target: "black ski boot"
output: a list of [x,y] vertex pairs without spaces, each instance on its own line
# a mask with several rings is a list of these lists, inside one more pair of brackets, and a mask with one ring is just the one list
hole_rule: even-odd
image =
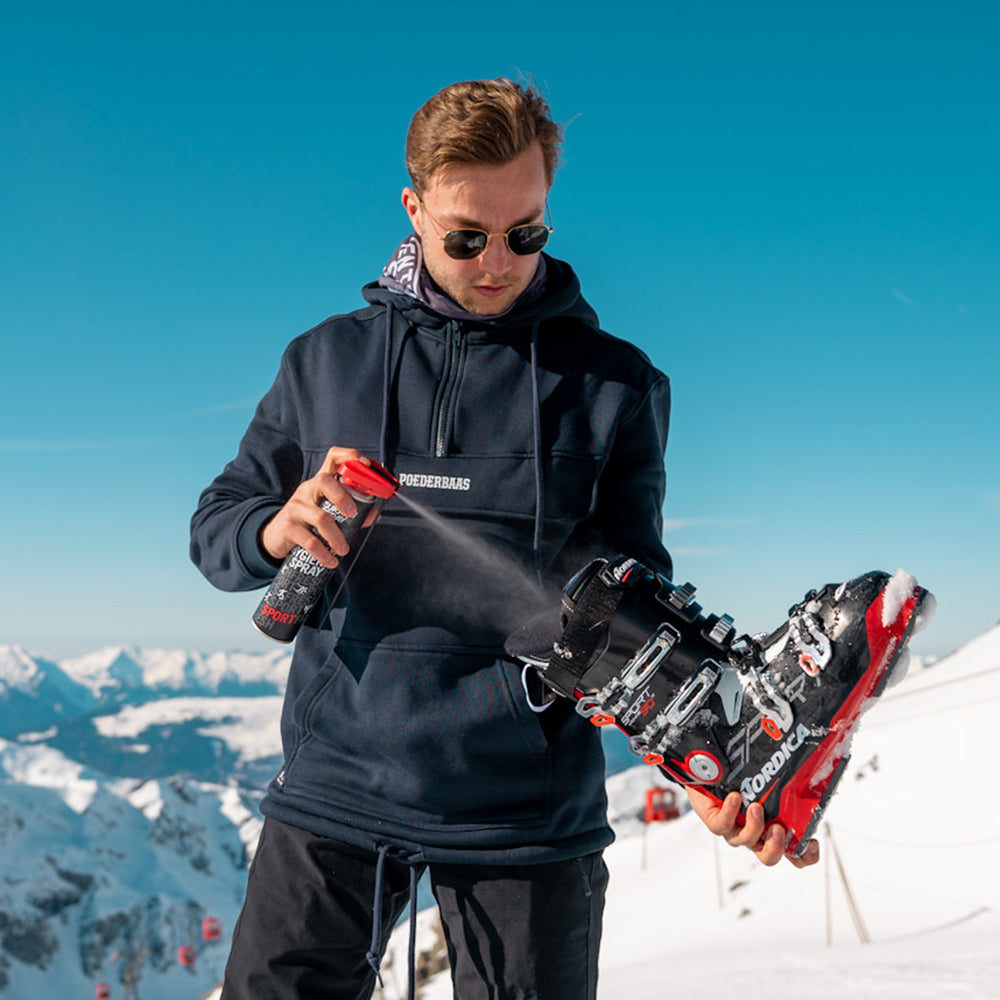
[[508,639],[508,653],[535,668],[548,688],[575,701],[577,712],[598,726],[615,724],[629,737],[631,751],[681,784],[696,785],[720,802],[733,790],[741,791],[744,811],[754,801],[762,803],[767,823],[780,822],[790,834],[785,852],[797,857],[805,851],[847,762],[850,741],[861,713],[905,667],[909,636],[930,622],[935,599],[906,573],[871,572],[848,582],[809,592],[774,633],[738,637],[730,616],[703,615],[690,584],[676,587],[633,559],[595,560],[566,584],[558,624],[551,615],[531,622]]

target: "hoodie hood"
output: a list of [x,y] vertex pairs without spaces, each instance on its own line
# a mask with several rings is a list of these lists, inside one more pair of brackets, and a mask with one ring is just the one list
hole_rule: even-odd
[[[377,284],[411,296],[441,314],[453,319],[468,321],[476,319],[476,314],[471,313],[446,294],[430,275],[423,262],[422,239],[416,233],[412,233],[401,242],[383,270]],[[545,258],[539,254],[534,275],[526,289],[510,307],[502,312],[494,314],[492,318],[499,319],[511,312],[520,301],[527,301],[538,296],[545,286],[547,268]]]
[[362,293],[367,302],[389,306],[409,322],[425,326],[443,326],[450,321],[459,321],[470,331],[484,331],[490,340],[515,328],[532,327],[556,317],[576,320],[596,328],[600,325],[597,314],[582,296],[579,280],[568,264],[542,253],[536,274],[530,285],[509,310],[494,316],[485,316],[469,313],[441,291],[423,266],[421,244],[418,236],[411,234],[399,245],[377,281],[363,286]]

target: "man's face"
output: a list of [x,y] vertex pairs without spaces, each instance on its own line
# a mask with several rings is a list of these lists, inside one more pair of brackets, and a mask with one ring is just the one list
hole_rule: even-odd
[[[415,231],[421,236],[424,262],[432,278],[454,300],[470,313],[487,316],[505,312],[531,282],[539,262],[539,254],[519,256],[510,252],[502,235],[516,225],[543,222],[548,188],[541,147],[537,143],[516,158],[503,166],[455,164],[444,168],[432,176],[421,199],[410,187],[403,190],[402,200]],[[441,237],[450,230],[471,228],[494,234],[481,256],[468,260],[455,260],[445,253]]]

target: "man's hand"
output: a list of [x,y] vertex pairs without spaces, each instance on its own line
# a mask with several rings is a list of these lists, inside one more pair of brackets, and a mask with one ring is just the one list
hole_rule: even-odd
[[785,856],[796,868],[804,868],[816,863],[820,859],[819,841],[812,840],[803,856],[795,858],[785,854],[786,829],[776,822],[765,828],[764,811],[760,803],[752,803],[746,810],[745,824],[741,827],[736,821],[742,802],[739,791],[730,792],[720,806],[712,797],[689,785],[686,789],[693,810],[713,834],[724,838],[730,846],[746,846],[763,865],[774,866]]
[[286,503],[263,528],[260,537],[262,546],[272,558],[281,562],[297,544],[313,556],[325,567],[332,569],[338,565],[339,559],[348,553],[349,547],[337,521],[319,505],[325,499],[334,505],[341,514],[348,518],[357,514],[357,508],[350,494],[338,480],[337,471],[343,463],[349,460],[359,460],[369,465],[371,461],[355,449],[332,447],[328,451],[321,468],[317,474],[300,485]]

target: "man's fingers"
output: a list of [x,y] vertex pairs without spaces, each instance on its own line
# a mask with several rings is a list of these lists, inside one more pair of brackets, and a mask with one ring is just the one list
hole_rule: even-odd
[[[336,568],[339,558],[347,554],[349,547],[337,519],[322,507],[327,500],[343,518],[353,518],[357,513],[357,507],[351,495],[340,481],[337,472],[345,462],[355,460],[371,465],[370,461],[355,448],[335,447],[328,449],[320,470],[312,477],[301,484],[282,508],[263,528],[260,539],[265,549],[273,558],[284,559],[295,546],[299,546],[319,561],[326,568]],[[369,522],[374,520],[374,510]]]
[[686,790],[693,810],[713,834],[720,836],[724,836],[729,833],[735,824],[741,799],[738,793],[732,793],[720,804],[715,799],[694,786],[687,786]]
[[764,813],[762,807],[756,803],[748,808],[743,824],[739,823],[739,816],[742,805],[742,799],[740,793],[736,791],[730,792],[721,803],[695,789],[691,788],[688,793],[692,808],[712,833],[723,838],[732,846],[745,846],[750,847],[759,841],[764,829]]
[[[326,568],[336,568],[339,557],[347,554],[349,547],[336,519],[319,506],[326,495],[310,481],[301,486],[287,503],[263,529],[261,539],[265,549],[275,558],[283,560],[295,546],[299,546],[315,558]],[[355,509],[350,495],[337,484],[335,477],[324,477],[329,481],[327,491],[336,498],[326,497],[347,516],[351,516]]]
[[717,817],[717,821],[721,827],[720,834],[728,837],[738,834],[745,828],[737,825],[738,816],[743,802],[739,792],[734,792],[729,793],[723,801]]
[[324,476],[322,486],[316,490],[316,500],[307,500],[295,509],[299,522],[296,528],[295,542],[319,560],[323,565],[331,568],[337,564],[331,557],[344,557],[350,550],[338,520],[321,506],[324,500],[332,504],[342,516],[349,518],[356,514],[356,507],[350,495],[334,477]]
[[361,461],[366,464],[370,464],[370,460],[365,457],[356,449],[334,446],[329,449],[320,468],[320,473],[335,474],[344,463],[351,460]]
[[804,853],[801,857],[797,857],[788,856],[788,859],[792,865],[798,868],[805,868],[817,863],[820,859],[820,842],[814,839],[810,841],[809,845]]
[[315,533],[307,532],[298,536],[298,540],[294,543],[299,546],[315,558],[323,566],[330,569],[335,568],[339,563],[339,554],[331,550]]
[[738,826],[736,818],[742,801],[738,791],[728,795],[725,803],[733,812],[733,822],[728,832],[724,834],[726,841],[732,846],[741,846],[752,847],[760,841],[763,833],[765,820],[763,808],[757,803],[752,804],[746,811],[743,824]]
[[345,518],[352,518],[357,512],[357,507],[351,495],[344,487],[336,475],[320,472],[308,484],[307,494],[310,503],[320,510],[320,515],[311,517],[310,521],[325,537],[330,524],[337,524],[330,514],[322,509],[323,500],[327,501]]
[[775,865],[784,857],[786,837],[786,830],[779,824],[775,823],[771,825],[751,848],[758,860],[763,864],[770,867]]
[[803,855],[797,859],[785,854],[787,832],[781,824],[773,822],[765,827],[765,811],[759,803],[753,803],[747,808],[742,825],[737,821],[743,801],[738,791],[731,792],[721,803],[692,785],[686,789],[693,810],[712,833],[725,839],[728,844],[735,847],[747,847],[763,865],[774,866],[785,856],[798,869],[816,864],[820,855],[818,841],[812,840]]

